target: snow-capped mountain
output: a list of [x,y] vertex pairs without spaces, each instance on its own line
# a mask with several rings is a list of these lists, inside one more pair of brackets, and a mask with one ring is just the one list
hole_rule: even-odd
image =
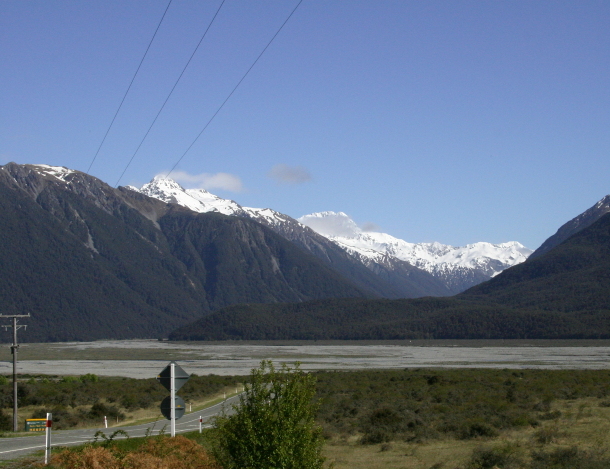
[[[0,303],[7,312],[32,312],[28,340],[55,341],[167,337],[169,331],[219,309],[242,303],[294,303],[335,298],[374,298],[380,295],[368,288],[359,286],[330,266],[261,224],[247,218],[208,213],[197,213],[175,204],[170,204],[123,187],[114,188],[87,173],[51,166],[8,163],[0,166],[0,212],[2,219],[2,248],[0,252]],[[347,254],[320,236],[322,240],[347,258]]]
[[32,165],[32,168],[40,174],[44,176],[50,176],[56,178],[61,181],[68,182],[68,176],[76,173],[76,171],[63,167],[52,166],[44,164],[39,164],[37,165]]
[[261,209],[241,206],[234,201],[220,198],[203,189],[185,189],[173,180],[159,175],[139,189],[129,185],[129,189],[166,202],[178,204],[199,213],[216,212],[231,216],[248,218],[264,225],[283,237],[309,252],[358,286],[382,297],[393,298],[429,296],[445,296],[451,293],[445,286],[427,273],[409,265],[387,272],[387,276],[398,277],[393,280],[380,276],[380,270],[375,271],[367,266],[333,242],[289,216],[268,208]]
[[223,199],[203,189],[185,189],[172,179],[157,175],[152,181],[138,189],[130,185],[128,188],[168,203],[174,203],[185,207],[199,213],[216,212],[226,215],[250,218],[269,226],[287,223],[294,220],[287,216],[268,208],[262,209],[243,207],[232,200]]
[[[418,293],[410,292],[409,296],[434,295],[446,295],[457,293],[492,277],[507,268],[524,261],[532,251],[517,242],[494,244],[481,242],[461,247],[456,247],[435,243],[410,243],[384,233],[364,232],[345,213],[325,212],[303,216],[297,220],[268,208],[260,209],[241,206],[234,201],[220,198],[203,189],[185,189],[173,180],[158,176],[140,189],[129,188],[166,202],[178,204],[197,212],[217,212],[227,215],[250,218],[267,226],[291,241],[296,242],[322,259],[328,259],[330,246],[323,242],[328,241],[397,288],[408,279],[418,275],[417,270],[424,271],[439,281],[439,285],[430,285],[430,279],[417,281],[428,285]],[[390,296],[405,295],[401,292]],[[350,271],[346,266],[342,273]]]
[[435,242],[431,243],[410,243],[384,233],[363,231],[349,216],[342,212],[320,212],[300,217],[298,220],[334,242],[351,254],[359,258],[365,263],[387,263],[389,259],[396,259],[406,262],[428,272],[437,278],[442,279],[454,291],[461,291],[496,275],[507,268],[525,261],[532,251],[516,241],[498,244],[479,242],[461,247],[456,247]]

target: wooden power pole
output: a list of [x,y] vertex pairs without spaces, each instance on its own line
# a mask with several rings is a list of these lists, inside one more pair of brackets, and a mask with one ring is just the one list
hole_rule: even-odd
[[11,348],[11,352],[13,357],[13,431],[18,432],[18,406],[17,383],[17,355],[19,346],[17,340],[17,330],[20,328],[26,328],[26,325],[17,325],[18,318],[30,317],[29,313],[26,315],[4,315],[0,314],[0,317],[7,318],[12,318],[12,325],[5,325],[3,326],[7,331],[10,326],[13,330],[13,340]]

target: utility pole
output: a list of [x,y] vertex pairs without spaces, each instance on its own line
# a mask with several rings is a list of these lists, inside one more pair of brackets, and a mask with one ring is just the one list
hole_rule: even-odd
[[17,384],[17,355],[19,347],[17,340],[17,330],[20,328],[26,328],[28,325],[17,325],[18,318],[30,317],[29,313],[26,315],[4,315],[0,314],[0,317],[7,318],[12,318],[12,325],[4,325],[5,330],[8,330],[9,326],[13,328],[13,342],[11,347],[11,351],[13,358],[13,431],[18,432],[18,407]]

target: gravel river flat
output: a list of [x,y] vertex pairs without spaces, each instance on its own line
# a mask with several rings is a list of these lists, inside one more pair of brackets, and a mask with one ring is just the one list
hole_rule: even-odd
[[[375,342],[291,342],[243,343],[171,342],[152,340],[127,340],[121,341],[71,342],[66,343],[24,344],[19,349],[18,374],[79,375],[90,373],[108,376],[122,376],[138,378],[155,377],[169,360],[177,360],[188,373],[226,375],[246,375],[264,359],[270,359],[277,363],[300,363],[304,370],[400,369],[417,367],[484,368],[594,369],[610,369],[610,341],[397,341]],[[0,346],[0,374],[12,374],[12,359],[9,348]]]

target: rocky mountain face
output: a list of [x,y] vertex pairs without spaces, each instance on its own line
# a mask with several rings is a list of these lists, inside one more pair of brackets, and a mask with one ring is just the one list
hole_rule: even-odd
[[530,257],[532,260],[548,252],[553,248],[561,243],[573,235],[593,224],[600,218],[610,211],[610,195],[607,195],[593,206],[581,214],[561,226],[554,235],[548,238]]
[[346,250],[341,246],[291,217],[268,208],[263,209],[244,207],[231,200],[222,199],[202,189],[185,189],[171,179],[156,176],[152,181],[138,189],[130,185],[130,189],[165,202],[177,204],[200,213],[218,212],[227,215],[245,218],[258,222],[312,254],[358,286],[373,292],[377,295],[388,298],[432,296],[445,296],[453,293],[443,282],[417,267],[397,259],[388,259],[388,262],[371,265]]
[[524,261],[532,251],[517,242],[499,244],[477,243],[458,248],[438,243],[409,243],[383,233],[363,232],[345,213],[325,212],[303,216],[297,220],[268,208],[262,209],[243,207],[233,201],[220,198],[202,189],[185,189],[171,179],[157,177],[139,189],[130,186],[131,189],[166,202],[176,203],[198,212],[215,212],[252,219],[266,226],[330,264],[335,269],[361,287],[370,289],[380,296],[390,298],[452,295],[491,278],[503,270]]
[[179,325],[188,323],[218,308],[239,303],[299,302],[318,298],[339,297],[375,297],[374,293],[358,287],[317,258],[260,224],[245,218],[228,217],[218,213],[197,213],[175,204],[170,204],[126,188],[114,189],[98,179],[77,171],[44,165],[19,165],[10,163],[0,167],[0,212],[2,216],[2,247],[0,251],[0,302],[4,314],[32,314],[24,341],[54,341],[161,337]]

